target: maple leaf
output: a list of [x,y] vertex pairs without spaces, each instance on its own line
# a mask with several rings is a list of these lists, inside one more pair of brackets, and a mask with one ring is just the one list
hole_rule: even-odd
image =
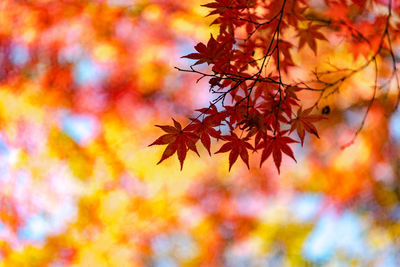
[[291,55],[290,50],[293,45],[289,42],[288,41],[280,40],[279,43],[279,51],[277,48],[276,53],[273,54],[274,58],[275,61],[278,62],[278,50],[280,54],[279,59],[280,59],[279,63],[281,68],[284,72],[288,73],[289,66],[290,67],[295,66]]
[[229,0],[216,0],[215,2],[209,3],[201,6],[213,9],[207,16],[214,15],[219,15],[210,25],[216,24],[220,24],[220,31],[224,33],[227,29],[229,33],[234,33],[234,27],[236,26],[238,27],[244,24],[244,22],[238,19],[241,14],[240,10],[242,10],[251,6],[254,5],[254,0],[250,1],[244,0],[235,1]]
[[260,168],[264,161],[268,159],[268,157],[272,154],[275,165],[277,168],[279,174],[280,172],[280,167],[282,159],[282,152],[289,156],[297,162],[291,149],[288,144],[293,143],[297,143],[299,142],[287,136],[282,136],[288,132],[286,131],[282,131],[277,135],[273,137],[268,136],[261,142],[257,145],[256,150],[263,149],[260,164]]
[[296,92],[301,91],[302,89],[295,86],[291,86],[287,88],[286,87],[285,94],[286,92],[286,97],[289,97],[295,100],[299,101],[299,99],[296,94]]
[[325,11],[325,15],[335,21],[347,21],[347,17],[349,14],[349,7],[346,3],[340,2],[342,3],[336,2],[332,2],[334,3],[329,3],[328,7],[330,7]]
[[210,148],[211,144],[211,141],[210,136],[215,138],[218,139],[222,136],[220,131],[213,128],[217,126],[221,123],[219,121],[214,119],[213,116],[207,116],[201,121],[197,119],[192,119],[192,124],[187,127],[187,130],[192,131],[197,134],[200,138],[200,140],[203,145],[207,150],[210,156],[211,154]]
[[223,114],[221,114],[220,110],[219,112],[215,105],[210,102],[210,106],[211,107],[207,108],[196,109],[196,111],[203,113],[201,114],[209,115],[208,117],[212,118],[215,123],[220,122],[223,118],[224,117]]
[[275,95],[270,94],[264,98],[264,102],[256,107],[262,111],[263,111],[264,122],[267,128],[274,129],[279,131],[280,126],[280,122],[285,123],[289,122],[284,113],[290,118],[292,113],[291,109],[291,105],[298,105],[295,101],[289,97],[283,100],[279,100]]
[[219,44],[214,38],[212,34],[207,44],[199,43],[194,47],[198,52],[199,53],[192,53],[182,57],[183,58],[187,58],[197,60],[195,64],[194,65],[202,64],[203,63],[207,63],[208,65],[212,64],[214,60],[218,59],[223,53],[223,49],[222,48]]
[[232,132],[231,135],[227,135],[223,136],[222,137],[223,140],[227,140],[228,142],[223,145],[222,146],[215,154],[220,153],[224,153],[230,151],[229,158],[229,170],[230,172],[231,168],[236,161],[239,155],[243,161],[247,166],[249,169],[249,157],[247,149],[254,150],[254,148],[247,141],[250,139],[247,137],[240,139],[236,134]]
[[317,46],[316,39],[328,41],[327,40],[323,34],[317,31],[321,28],[321,26],[315,25],[308,25],[310,26],[306,29],[300,29],[297,35],[297,37],[301,37],[299,39],[299,49],[300,49],[307,43],[310,48],[311,48],[316,55],[317,52]]
[[195,145],[199,137],[186,129],[182,129],[181,124],[173,119],[174,126],[164,125],[155,125],[160,128],[167,133],[156,140],[148,146],[159,145],[167,145],[160,160],[157,164],[159,164],[166,159],[172,156],[176,152],[178,156],[182,171],[184,161],[186,157],[187,152],[189,149],[193,151],[198,155],[199,154]]
[[293,132],[295,129],[301,141],[301,145],[303,146],[305,134],[305,130],[313,134],[319,138],[319,136],[316,127],[311,123],[324,119],[326,119],[326,117],[319,115],[308,115],[312,112],[313,107],[307,109],[303,111],[301,106],[297,112],[296,118],[292,121],[290,132]]

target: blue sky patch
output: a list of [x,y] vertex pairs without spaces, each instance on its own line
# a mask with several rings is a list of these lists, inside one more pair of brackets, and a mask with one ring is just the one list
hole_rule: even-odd
[[94,137],[94,133],[96,129],[97,121],[95,117],[88,115],[77,115],[67,114],[62,119],[62,126],[63,132],[72,138],[76,143],[81,144],[89,140]]

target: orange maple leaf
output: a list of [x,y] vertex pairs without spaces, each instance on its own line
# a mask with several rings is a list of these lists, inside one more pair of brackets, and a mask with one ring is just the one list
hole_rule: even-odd
[[310,48],[311,48],[316,55],[317,52],[317,45],[316,40],[323,40],[327,41],[327,40],[323,34],[318,31],[321,27],[322,26],[314,25],[308,25],[310,26],[306,29],[300,29],[297,35],[299,38],[300,36],[299,43],[299,49],[300,49],[307,43]]

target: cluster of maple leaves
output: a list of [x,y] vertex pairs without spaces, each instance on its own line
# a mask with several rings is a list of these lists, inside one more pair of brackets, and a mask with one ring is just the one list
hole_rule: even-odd
[[[314,123],[326,117],[312,113],[316,106],[303,108],[297,92],[304,90],[324,91],[331,83],[316,89],[285,79],[289,69],[295,65],[291,52],[308,47],[317,55],[317,43],[327,40],[323,33],[324,28],[335,29],[342,33],[345,29],[349,39],[353,39],[358,43],[363,35],[362,30],[366,31],[362,25],[357,28],[357,19],[348,15],[351,10],[364,11],[371,1],[361,0],[352,0],[351,6],[345,1],[324,0],[324,12],[318,14],[311,12],[311,4],[305,0],[281,0],[271,1],[249,0],[216,0],[203,6],[212,10],[209,14],[218,16],[211,24],[219,24],[220,30],[217,37],[211,36],[207,44],[200,43],[195,46],[196,52],[183,57],[196,61],[188,70],[178,70],[195,73],[209,79],[210,91],[216,96],[209,107],[197,110],[200,114],[184,127],[174,119],[174,126],[158,126],[166,133],[150,145],[167,145],[159,163],[176,153],[182,168],[187,152],[191,150],[198,154],[196,144],[199,140],[210,154],[211,138],[225,142],[216,153],[229,152],[229,170],[239,157],[249,168],[249,152],[261,151],[260,167],[271,155],[279,173],[283,153],[296,160],[290,145],[298,142],[290,136],[296,131],[302,146],[307,132],[319,137]],[[211,73],[203,73],[194,67],[207,62],[211,69]],[[383,41],[377,46],[370,45],[370,51],[377,50],[373,61],[383,46]],[[287,35],[291,31],[296,31],[297,45]],[[384,22],[390,20],[386,14],[385,19],[377,17],[376,21]],[[382,29],[377,28],[376,32],[380,37]],[[379,0],[374,2],[384,4]],[[338,16],[337,10],[342,10]],[[341,76],[341,81],[347,78]],[[364,52],[366,58],[368,53]]]

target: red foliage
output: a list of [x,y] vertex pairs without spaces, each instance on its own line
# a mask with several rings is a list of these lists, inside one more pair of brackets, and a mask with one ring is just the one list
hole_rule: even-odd
[[[328,89],[340,86],[342,82],[376,61],[377,56],[391,57],[393,61],[393,72],[397,71],[394,53],[391,47],[390,31],[399,31],[391,28],[390,20],[392,9],[392,3],[386,4],[388,11],[386,15],[377,14],[364,0],[354,0],[350,6],[346,1],[326,0],[323,10],[313,11],[313,6],[308,1],[280,0],[276,1],[238,0],[216,0],[203,6],[211,9],[209,14],[218,16],[212,23],[221,26],[218,37],[211,36],[207,44],[200,43],[195,46],[196,52],[183,57],[196,60],[189,70],[179,70],[198,74],[203,78],[209,78],[210,92],[216,95],[209,107],[198,110],[201,114],[182,130],[177,128],[168,128],[169,134],[163,136],[152,144],[168,144],[160,162],[176,152],[182,165],[188,148],[196,152],[194,143],[200,140],[210,154],[211,137],[226,141],[217,153],[229,152],[229,170],[236,161],[239,155],[249,168],[248,152],[262,150],[261,164],[272,154],[276,166],[279,172],[282,159],[282,152],[295,159],[289,144],[298,142],[288,136],[296,130],[302,146],[307,132],[319,137],[315,123],[325,118],[311,113],[318,104],[319,99],[311,108],[303,110],[301,101],[298,96],[298,91],[311,91],[320,93],[320,99]],[[343,35],[351,45],[350,50],[356,59],[360,53],[366,58],[366,63],[357,69],[341,75],[339,67],[335,69],[338,79],[332,82],[325,82],[316,71],[316,77],[313,81],[316,86],[310,87],[306,81],[296,82],[294,77],[289,76],[290,69],[296,65],[292,57],[293,52],[298,52],[307,44],[317,56],[317,43],[329,40],[324,36],[327,32],[333,35]],[[206,62],[211,67],[212,73],[203,73],[193,67]],[[222,136],[219,130],[221,126],[229,126],[230,132]],[[223,107],[219,112],[215,106],[218,103]],[[225,105],[228,100],[232,100],[232,105]],[[249,143],[254,136],[254,147]],[[363,18],[369,15],[368,22]]]
[[174,127],[170,126],[162,126],[156,125],[159,127],[168,134],[163,135],[149,146],[156,145],[161,145],[168,144],[168,145],[163,154],[158,164],[171,156],[176,152],[177,152],[179,160],[181,164],[181,168],[182,170],[184,160],[185,160],[188,148],[198,154],[198,152],[195,144],[198,138],[196,135],[182,128],[181,124],[173,119]]

